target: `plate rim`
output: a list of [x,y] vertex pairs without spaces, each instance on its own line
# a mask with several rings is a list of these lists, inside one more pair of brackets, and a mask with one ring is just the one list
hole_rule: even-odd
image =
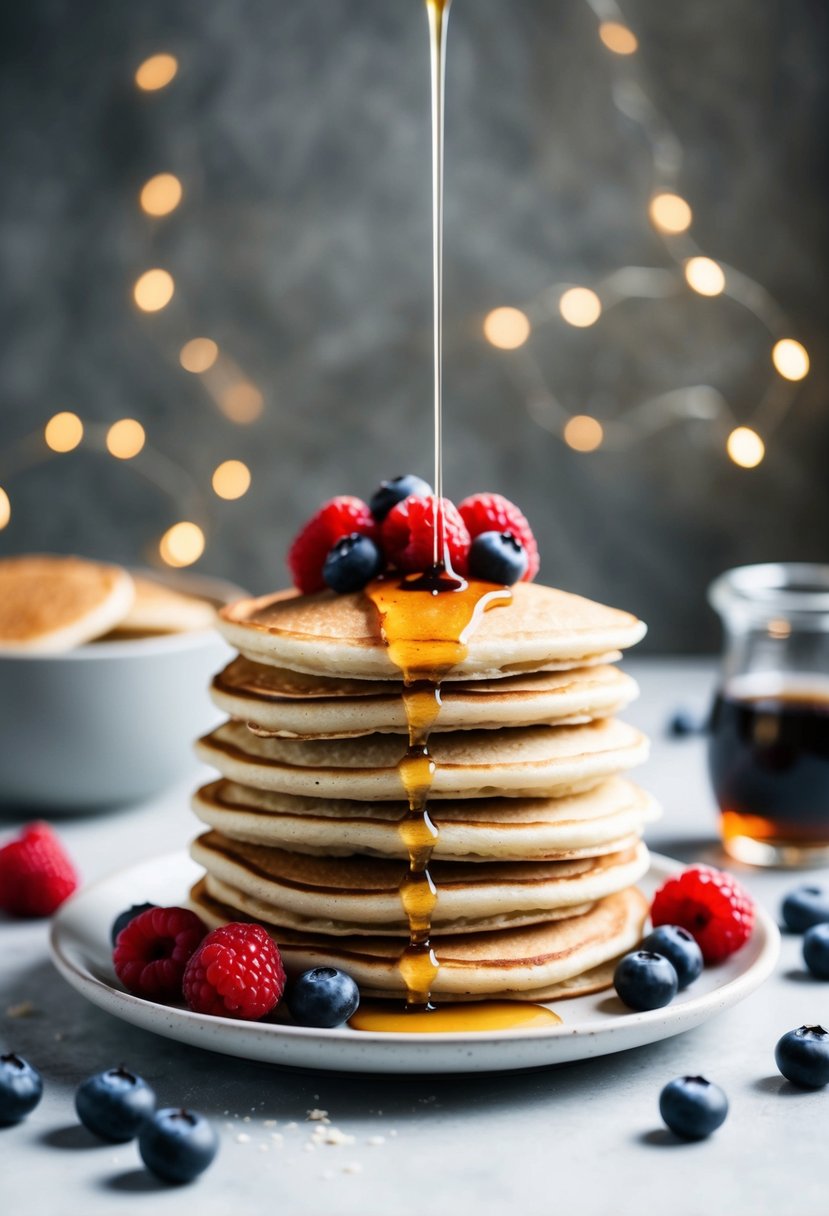
[[[656,1010],[623,1013],[617,1021],[590,1021],[530,1029],[524,1028],[482,1032],[454,1031],[430,1033],[355,1031],[347,1027],[325,1029],[231,1019],[196,1013],[181,1007],[145,1000],[97,977],[91,969],[73,958],[64,938],[70,931],[76,910],[102,889],[148,865],[174,868],[178,863],[196,866],[185,850],[175,850],[110,872],[86,886],[64,904],[54,918],[49,932],[49,949],[53,963],[69,984],[90,1002],[105,1011],[161,1036],[162,1030],[147,1025],[147,1018],[173,1018],[187,1025],[225,1031],[243,1040],[276,1039],[306,1044],[344,1042],[366,1048],[420,1047],[455,1048],[472,1044],[481,1048],[506,1043],[580,1039],[588,1041],[610,1038],[622,1032],[671,1027],[678,1033],[689,1020],[695,1025],[724,1008],[738,1003],[763,983],[774,969],[780,950],[780,931],[768,912],[755,902],[756,913],[754,933],[761,932],[756,955],[744,970],[713,989]],[[682,862],[653,851],[648,875],[664,876],[687,867]],[[126,1014],[126,1009],[146,1011],[138,1023]],[[203,1046],[212,1049],[209,1033]],[[558,1002],[539,1002],[554,1005]]]

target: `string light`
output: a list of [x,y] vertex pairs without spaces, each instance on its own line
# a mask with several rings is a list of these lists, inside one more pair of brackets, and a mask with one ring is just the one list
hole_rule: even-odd
[[799,342],[793,339],[781,339],[774,346],[772,352],[772,361],[779,374],[786,379],[795,382],[804,379],[810,370],[810,360],[806,348]]
[[688,230],[692,222],[692,211],[690,205],[679,195],[667,191],[653,196],[649,205],[649,216],[654,228],[663,233],[673,235],[680,234]]
[[9,497],[4,489],[0,486],[0,530],[2,530],[9,524],[11,516],[11,505]]
[[602,443],[604,436],[604,431],[600,421],[588,415],[574,415],[567,422],[563,430],[563,436],[565,443],[575,451],[586,453],[596,450]]
[[572,326],[582,328],[591,326],[601,317],[602,305],[597,294],[589,288],[573,287],[564,292],[559,301],[559,310],[563,319]]
[[202,529],[195,523],[188,521],[180,521],[166,531],[159,542],[159,553],[161,558],[167,565],[179,568],[191,565],[202,556],[205,546],[205,538]]
[[126,418],[113,423],[107,432],[106,439],[106,447],[110,454],[118,459],[127,460],[131,459],[138,455],[144,447],[146,439],[145,430],[139,422],[133,419]]
[[696,256],[688,259],[685,263],[684,272],[688,285],[699,294],[708,297],[712,297],[720,294],[724,291],[726,284],[726,278],[721,266],[717,262],[710,258],[702,256]]
[[176,77],[178,70],[178,62],[174,55],[166,53],[159,53],[143,61],[137,69],[134,77],[137,87],[143,91],[157,91],[167,86]]
[[223,462],[215,469],[212,479],[212,487],[217,496],[226,500],[234,500],[243,496],[249,489],[251,482],[251,474],[247,465],[240,460],[228,460]]
[[497,348],[507,350],[517,349],[527,341],[531,332],[531,324],[525,313],[515,307],[499,307],[489,312],[483,320],[483,332],[488,342]]
[[220,407],[230,420],[241,425],[247,425],[257,420],[261,415],[264,405],[264,400],[261,392],[255,385],[248,381],[241,381],[227,387],[221,395],[219,401]]
[[632,30],[620,22],[612,21],[602,21],[599,26],[599,37],[606,48],[617,55],[626,56],[634,54],[638,48],[638,40]]
[[765,445],[759,434],[751,428],[744,426],[736,427],[729,435],[726,446],[728,455],[735,464],[744,468],[753,468],[760,464],[765,454]]
[[143,273],[136,282],[133,289],[134,300],[139,309],[146,312],[156,312],[167,306],[172,298],[175,290],[175,285],[172,276],[165,270],[158,268],[154,268]]
[[193,373],[202,373],[210,369],[215,363],[218,357],[219,351],[218,345],[212,340],[208,338],[194,338],[185,343],[181,349],[179,355],[181,366],[187,371]]
[[157,217],[166,216],[176,209],[180,203],[183,195],[183,189],[180,180],[172,173],[160,173],[148,180],[142,188],[139,196],[140,206],[145,213]]
[[46,424],[44,430],[44,436],[47,446],[53,451],[59,453],[65,453],[73,450],[78,447],[82,440],[84,431],[83,423],[75,413],[64,411],[53,416]]

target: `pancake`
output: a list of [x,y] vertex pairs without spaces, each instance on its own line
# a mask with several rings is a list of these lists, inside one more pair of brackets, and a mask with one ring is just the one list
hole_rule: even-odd
[[216,610],[208,601],[178,592],[173,589],[142,575],[134,574],[135,598],[131,608],[111,632],[112,639],[128,636],[142,636],[183,632],[207,629],[215,626]]
[[[230,717],[246,722],[256,734],[293,738],[343,738],[382,732],[406,734],[408,726],[401,682],[326,680],[327,694],[309,677],[310,694],[298,687],[303,681],[294,673],[237,658],[214,679],[211,690],[212,701]],[[638,695],[635,681],[612,666],[602,665],[563,673],[536,673],[493,680],[448,683],[442,691],[441,711],[433,730],[482,729],[543,724],[577,724],[616,713]]]
[[[207,870],[207,893],[248,915],[290,928],[337,935],[370,934],[401,937],[408,932],[408,922],[399,892],[409,868],[405,861],[357,856],[331,859],[236,842],[212,830],[195,840],[191,847],[191,856]],[[431,920],[432,934],[518,926],[584,912],[598,900],[638,881],[648,869],[648,851],[642,843],[623,852],[592,859],[551,862],[480,862],[474,865],[443,861],[431,862],[429,872],[438,894]]]
[[[432,988],[433,1000],[456,1000],[465,998],[508,997],[526,1000],[543,999],[595,990],[596,977],[584,976],[633,947],[641,938],[648,911],[647,899],[635,888],[631,887],[597,902],[591,910],[582,915],[525,927],[450,935],[437,939],[436,952],[441,965]],[[287,929],[264,923],[278,945],[289,974],[293,975],[316,966],[330,966],[346,970],[357,982],[364,996],[404,997],[405,986],[397,964],[405,939],[374,936],[333,937]],[[210,895],[203,879],[190,892],[190,904],[211,928],[241,918],[238,911]],[[601,973],[607,983],[612,974],[605,968]]]
[[[648,741],[637,729],[611,718],[578,726],[517,728],[499,731],[460,731],[434,734],[429,751],[436,766],[429,800],[451,797],[514,796],[557,796],[589,787],[646,760]],[[374,800],[399,800],[406,796],[397,766],[402,754],[399,737],[379,734],[343,740],[292,740],[256,737],[241,723],[228,722],[197,743],[198,757],[235,783],[297,795]]]
[[[373,679],[400,678],[381,634],[378,612],[363,591],[342,595],[327,591],[308,596],[287,591],[226,606],[220,613],[219,627],[229,644],[254,661],[316,674]],[[537,670],[565,661],[572,667],[584,665],[582,660],[635,644],[645,634],[645,626],[634,615],[558,590],[523,581],[512,588],[512,604],[483,613],[469,639],[467,657],[456,665],[448,678],[486,678]]]
[[[562,860],[618,852],[635,842],[647,823],[657,818],[660,811],[652,798],[630,782],[616,776],[583,793],[552,799],[533,798],[445,799],[430,805],[430,816],[439,832],[433,856],[437,860]],[[332,857],[354,854],[407,858],[398,825],[408,809],[404,802],[363,802],[338,799],[304,798],[241,786],[223,779],[204,786],[193,795],[193,809],[200,820],[232,839]]]
[[31,555],[0,560],[0,650],[25,653],[59,653],[93,640],[113,628],[128,612],[134,600],[134,584],[129,574],[119,567],[78,558],[47,555]]

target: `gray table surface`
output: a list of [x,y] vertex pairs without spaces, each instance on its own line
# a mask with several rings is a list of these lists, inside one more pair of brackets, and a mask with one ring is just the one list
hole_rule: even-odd
[[[829,1212],[829,1194],[822,1151],[829,1093],[797,1091],[776,1072],[772,1047],[787,1029],[829,1016],[829,988],[803,976],[798,939],[786,937],[777,973],[746,1002],[684,1035],[647,1047],[582,1063],[526,1073],[435,1078],[362,1077],[282,1070],[174,1044],[122,1023],[89,1005],[63,982],[48,961],[46,924],[1,922],[0,932],[0,1043],[30,1058],[43,1072],[47,1093],[26,1123],[0,1131],[0,1212],[5,1216],[48,1212],[52,1216],[89,1216],[141,1210],[164,1216],[194,1201],[201,1216],[265,1211],[294,1216],[388,1216],[503,1213],[509,1207],[522,1215],[664,1212],[677,1216],[724,1213],[810,1216]],[[669,710],[680,704],[703,710],[714,682],[712,663],[635,660],[626,666],[640,681],[643,696],[626,716],[652,735],[653,755],[640,777],[664,804],[664,818],[648,833],[651,846],[680,858],[721,862],[701,739],[670,740],[664,729]],[[73,1089],[87,1075],[123,1061],[147,1078],[165,1105],[187,1104],[212,1116],[221,1135],[221,1152],[213,1168],[188,1191],[164,1188],[141,1169],[135,1144],[113,1147],[98,1143],[75,1123]],[[187,799],[192,779],[147,805],[61,823],[60,830],[88,881],[130,862],[183,846],[194,832]],[[732,1104],[728,1121],[710,1141],[681,1145],[661,1129],[656,1100],[663,1083],[683,1073],[703,1073],[724,1087]],[[802,877],[733,867],[760,902],[774,912],[783,891]],[[333,1125],[355,1139],[347,1145],[309,1147],[314,1125],[305,1119],[313,1108],[328,1110]],[[24,1001],[32,1005],[29,1016],[14,1016]]]

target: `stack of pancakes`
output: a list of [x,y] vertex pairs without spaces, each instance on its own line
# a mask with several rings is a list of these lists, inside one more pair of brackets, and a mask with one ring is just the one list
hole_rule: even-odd
[[[442,684],[442,707],[428,746],[436,766],[428,811],[439,833],[429,870],[437,891],[431,937],[440,965],[432,990],[435,1001],[489,997],[543,999],[595,990],[609,983],[613,960],[639,940],[648,907],[634,885],[649,866],[642,829],[657,814],[653,801],[622,774],[646,758],[647,740],[613,716],[637,695],[634,681],[610,664],[644,634],[644,625],[629,614],[536,584],[520,583],[509,605],[483,614],[468,641],[467,652]],[[192,854],[207,872],[191,891],[192,904],[211,926],[246,917],[266,925],[279,945],[289,972],[326,964],[351,972],[365,995],[395,997],[407,991],[397,963],[410,934],[399,890],[409,865],[400,825],[408,809],[398,766],[407,746],[402,676],[390,659],[376,608],[364,593],[307,596],[286,592],[225,608],[219,628],[240,654],[213,682],[213,699],[230,719],[198,744],[200,757],[222,774],[195,794],[194,810],[210,829],[193,843]]]

